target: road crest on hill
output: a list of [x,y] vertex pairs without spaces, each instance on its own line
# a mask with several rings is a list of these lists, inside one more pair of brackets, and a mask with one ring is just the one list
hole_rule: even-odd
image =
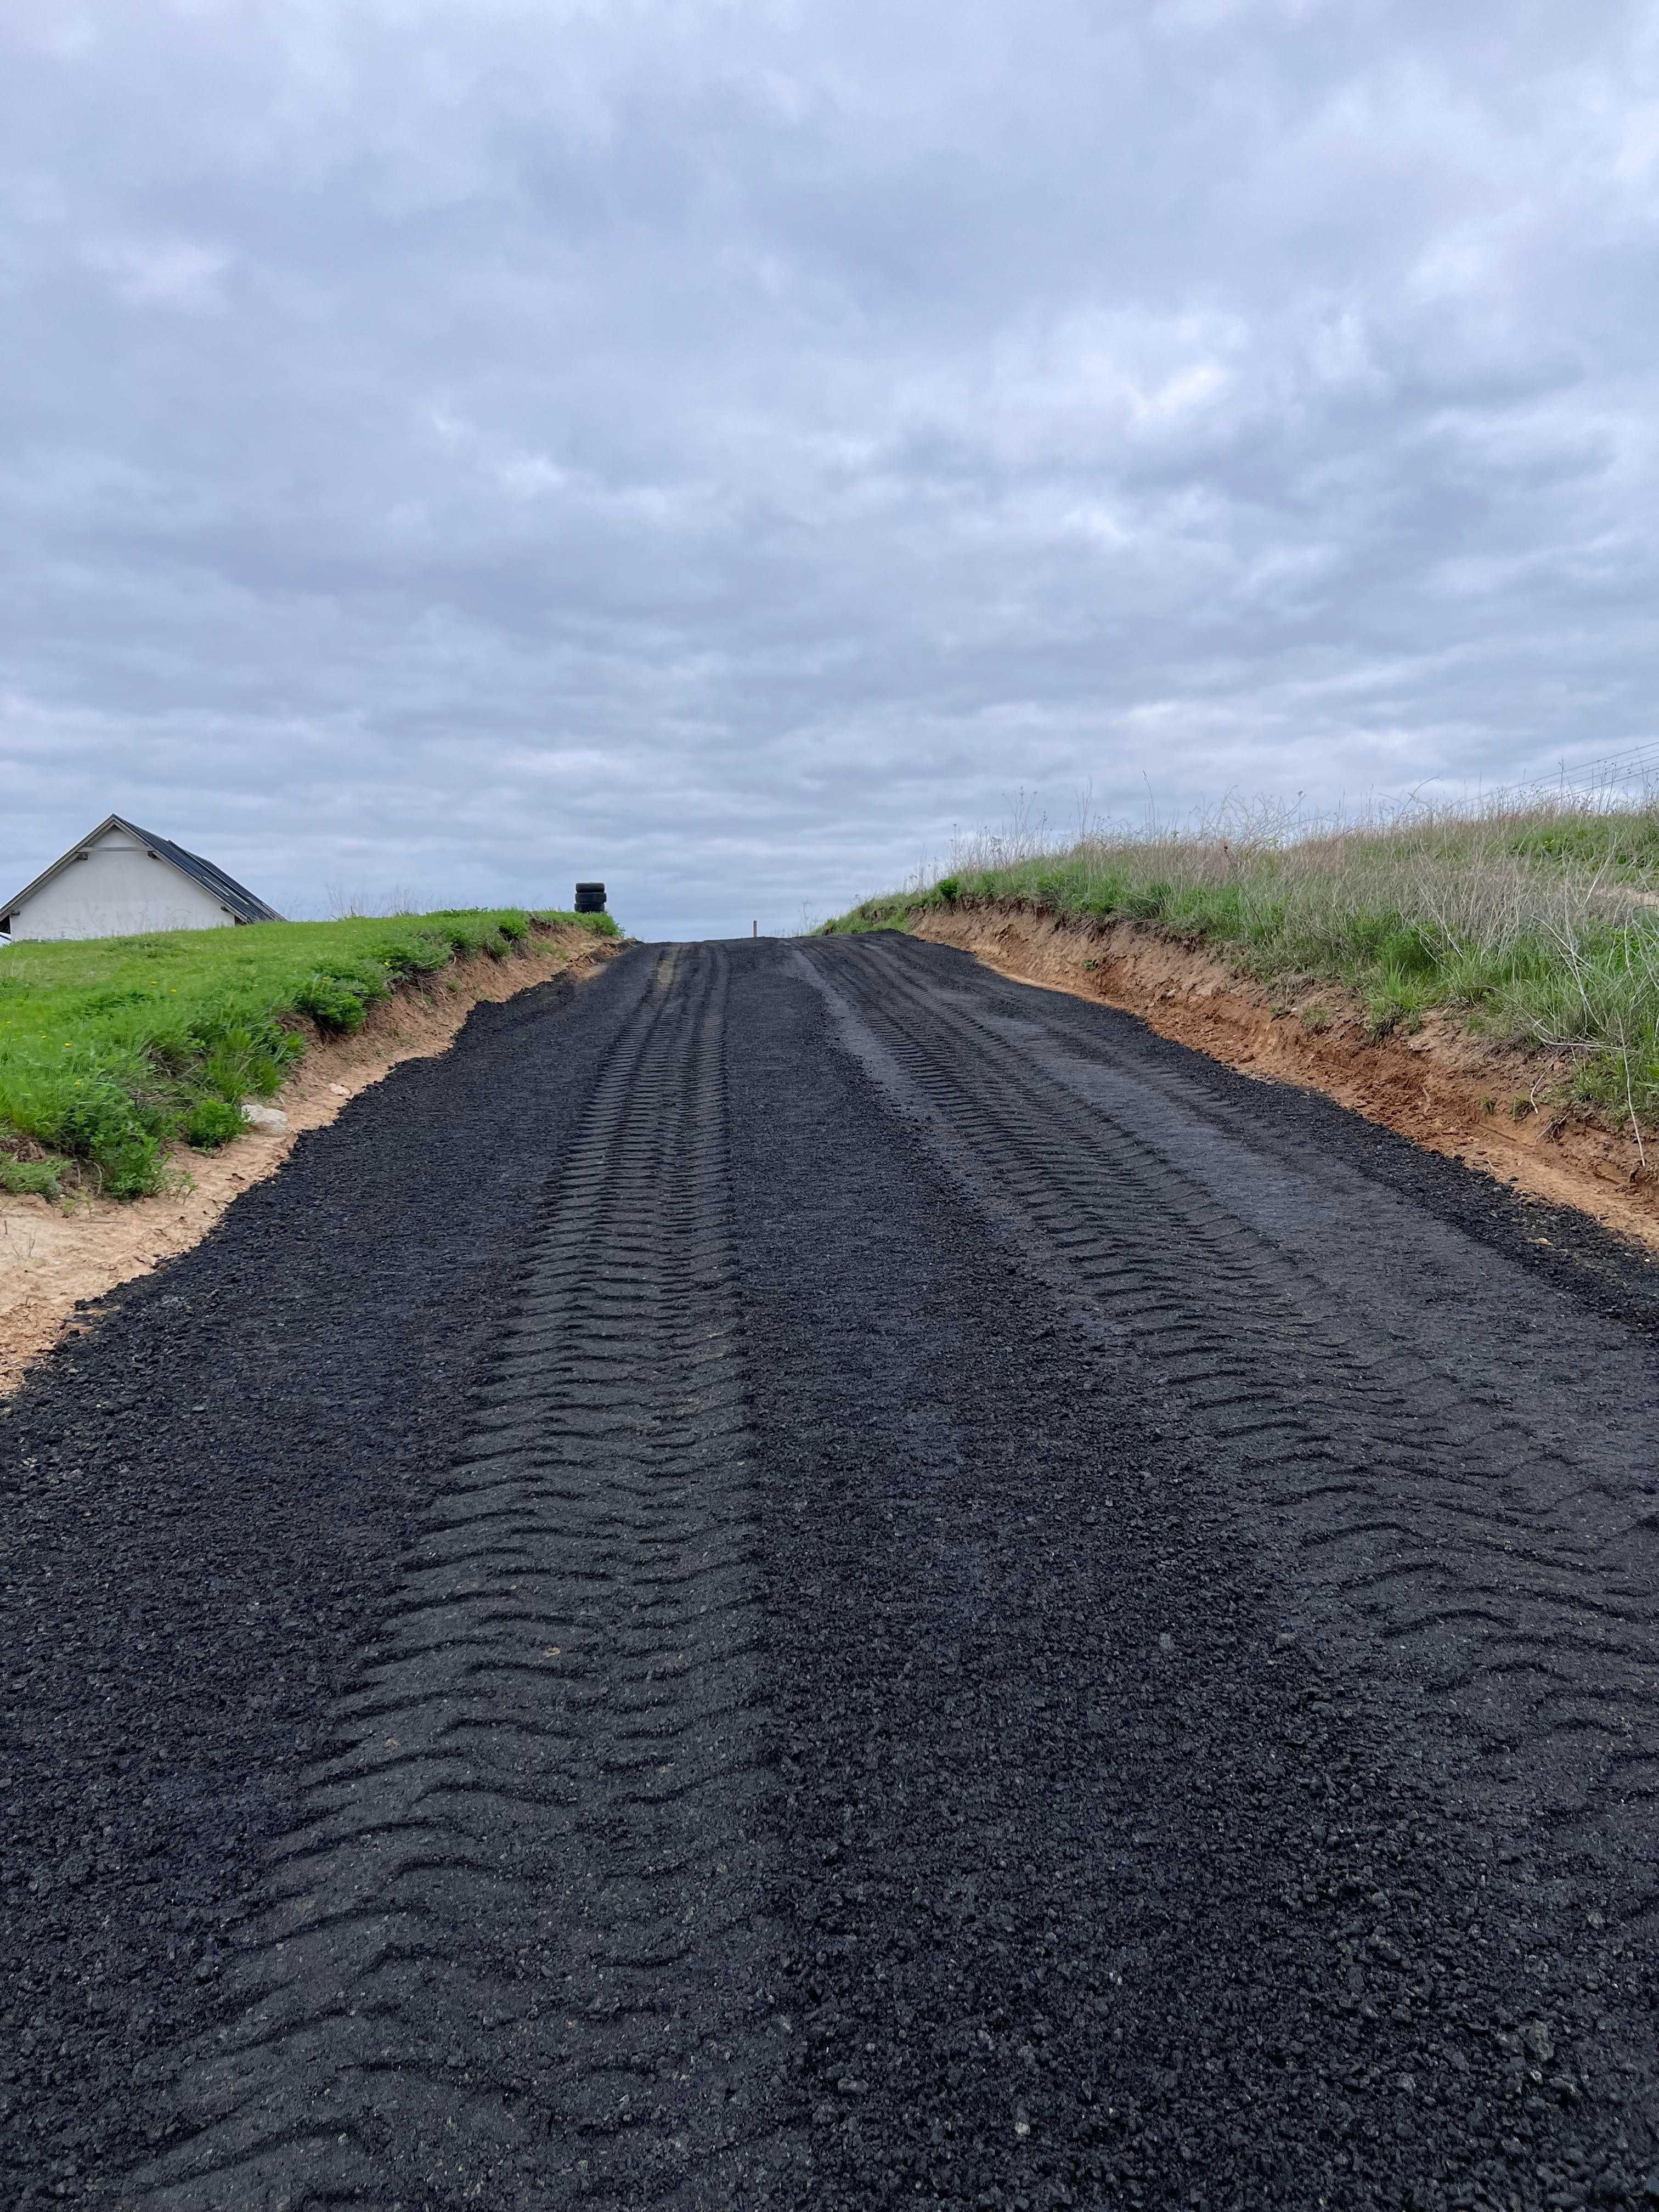
[[11,1551],[3,1625],[15,1714],[7,1871],[8,2183],[15,2201],[214,2205],[1414,2205],[1641,2203],[1659,2154],[1650,2018],[1659,1742],[1653,1294],[1602,1232],[1537,1212],[1316,1099],[1244,1082],[1114,1012],[992,976],[952,951],[882,937],[637,950],[579,992],[554,986],[476,1017],[453,1054],[401,1069],[30,1380],[0,1428]]

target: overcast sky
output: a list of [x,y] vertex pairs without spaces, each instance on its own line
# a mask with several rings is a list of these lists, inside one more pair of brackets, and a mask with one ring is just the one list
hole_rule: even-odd
[[1659,660],[1659,9],[1602,0],[8,0],[0,33],[0,896],[112,810],[204,852],[292,913],[403,894],[429,904],[566,901],[576,876],[603,876],[621,920],[647,936],[789,928],[892,882],[1028,792],[1053,820],[1184,809],[1230,791],[1334,799],[1511,781],[1648,738]]

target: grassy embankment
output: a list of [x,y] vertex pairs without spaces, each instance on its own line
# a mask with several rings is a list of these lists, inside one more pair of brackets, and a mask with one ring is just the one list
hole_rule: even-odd
[[[1416,1026],[1436,1008],[1497,1041],[1547,1053],[1562,1060],[1567,1092],[1620,1121],[1659,1113],[1659,809],[1567,801],[1462,813],[1413,812],[1385,823],[1311,831],[1247,824],[1238,835],[1208,831],[1090,836],[1064,847],[1036,838],[982,838],[956,854],[944,878],[865,902],[823,927],[827,933],[904,926],[909,914],[926,908],[1007,905],[1098,926],[1134,922],[1208,950],[1244,975],[1297,998],[1323,984],[1351,992],[1376,1035]],[[1304,1005],[1303,1020],[1321,1026],[1328,1010]]]
[[375,1002],[471,953],[507,960],[526,947],[539,924],[568,925],[615,936],[611,917],[503,909],[258,926],[63,943],[15,943],[0,953],[0,1190],[55,1197],[76,1186],[134,1198],[166,1186],[168,1145],[182,1138],[202,1148],[217,1147],[242,1129],[241,1101],[273,1096],[306,1048],[306,1024],[337,1036],[356,1032]]

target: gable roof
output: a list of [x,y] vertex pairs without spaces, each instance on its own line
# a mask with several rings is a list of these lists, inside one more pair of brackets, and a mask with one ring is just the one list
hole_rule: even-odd
[[210,861],[191,853],[172,841],[156,836],[123,821],[119,825],[179,867],[248,922],[283,920],[280,914]]
[[125,818],[112,814],[7,902],[0,905],[0,916],[14,913],[82,851],[111,830],[121,830],[196,882],[241,921],[248,923],[282,920],[280,914],[211,863],[171,841],[148,832]]

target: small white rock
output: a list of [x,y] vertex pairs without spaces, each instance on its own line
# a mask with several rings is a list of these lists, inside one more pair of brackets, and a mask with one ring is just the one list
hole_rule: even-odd
[[269,1133],[278,1133],[287,1131],[289,1125],[288,1116],[281,1111],[257,1102],[246,1101],[241,1109],[244,1121],[252,1128]]
[[347,1085],[336,1082],[331,1082],[326,1086],[331,1093],[343,1097],[349,1097],[351,1094]]

